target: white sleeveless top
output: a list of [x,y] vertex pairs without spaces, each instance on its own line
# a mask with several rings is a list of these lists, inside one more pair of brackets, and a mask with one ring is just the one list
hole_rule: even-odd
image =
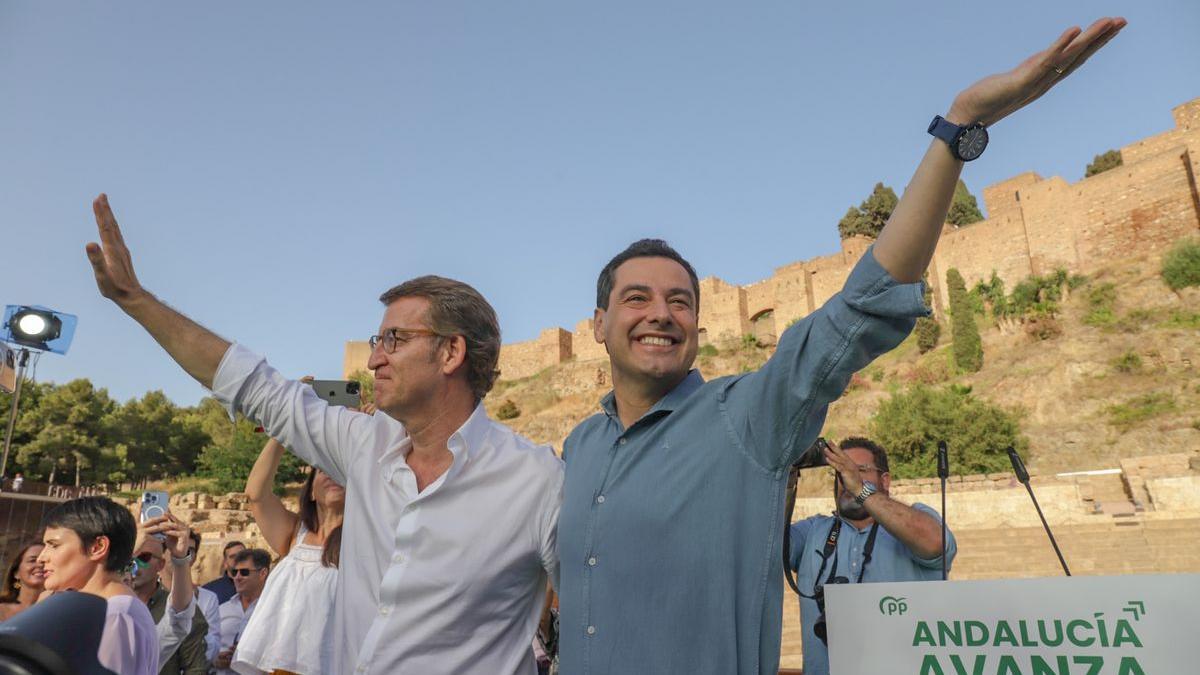
[[253,614],[240,638],[231,667],[237,672],[246,675],[257,675],[280,669],[304,675],[318,675],[333,672],[334,643],[332,635],[337,568],[322,566],[322,547],[303,543],[307,530],[301,522],[294,544],[289,552],[271,571]]

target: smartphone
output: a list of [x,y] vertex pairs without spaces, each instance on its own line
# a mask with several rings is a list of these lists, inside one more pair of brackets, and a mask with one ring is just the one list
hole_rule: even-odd
[[353,381],[331,380],[313,380],[311,384],[318,396],[326,401],[331,405],[357,408],[361,406],[360,395],[360,383]]
[[[143,522],[153,518],[166,515],[168,510],[168,500],[169,496],[166,491],[147,491],[142,493],[140,513],[140,521]],[[165,535],[161,533],[150,535],[160,540],[165,540]]]

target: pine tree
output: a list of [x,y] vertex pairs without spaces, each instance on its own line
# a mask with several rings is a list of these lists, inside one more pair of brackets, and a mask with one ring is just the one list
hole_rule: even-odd
[[954,360],[957,367],[964,372],[976,372],[981,369],[983,362],[982,343],[963,278],[956,268],[950,268],[947,272],[947,288],[949,297],[952,333],[952,348]]

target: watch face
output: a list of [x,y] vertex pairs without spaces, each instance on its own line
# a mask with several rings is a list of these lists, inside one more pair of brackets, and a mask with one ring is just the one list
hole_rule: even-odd
[[976,159],[982,154],[988,143],[988,135],[986,129],[981,126],[965,128],[963,132],[959,137],[957,143],[957,153],[963,161],[970,161]]

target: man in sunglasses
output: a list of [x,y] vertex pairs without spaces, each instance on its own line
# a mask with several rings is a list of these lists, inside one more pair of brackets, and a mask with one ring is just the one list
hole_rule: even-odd
[[327,404],[306,384],[284,378],[260,356],[221,338],[161,302],[139,284],[124,240],[104,194],[93,205],[102,245],[88,244],[87,251],[100,292],[142,325],[179,364],[229,408],[259,422],[272,437],[347,488],[341,550],[354,552],[341,557],[334,608],[335,673],[416,672],[498,675],[534,675],[531,643],[548,581],[558,572],[557,523],[563,483],[563,465],[549,447],[536,445],[489,418],[481,401],[495,382],[501,341],[494,309],[472,286],[432,275],[409,280],[382,294],[383,316],[367,366],[375,374],[374,393],[379,414],[370,415]]
[[262,549],[253,548],[244,550],[238,553],[229,572],[237,591],[235,595],[219,607],[220,622],[221,649],[213,663],[214,670],[222,675],[235,673],[229,667],[239,639],[252,615],[257,602],[265,585],[269,572],[270,554]]
[[[828,584],[936,580],[941,578],[942,545],[940,516],[931,508],[919,503],[910,506],[890,498],[889,462],[885,448],[867,438],[851,437],[825,450],[825,458],[836,474],[834,492],[837,514],[813,516],[791,525],[789,563],[796,574],[796,582],[801,594],[800,604],[805,675],[827,675],[829,671],[824,595]],[[956,553],[956,544],[952,534],[947,530],[946,543],[947,570]]]
[[195,588],[190,575],[190,567],[194,558],[191,533],[187,525],[170,514],[139,522],[133,563],[132,588],[141,601],[146,604],[156,624],[160,650],[159,655],[160,673],[203,675],[208,667],[205,639],[209,626],[194,600]]

